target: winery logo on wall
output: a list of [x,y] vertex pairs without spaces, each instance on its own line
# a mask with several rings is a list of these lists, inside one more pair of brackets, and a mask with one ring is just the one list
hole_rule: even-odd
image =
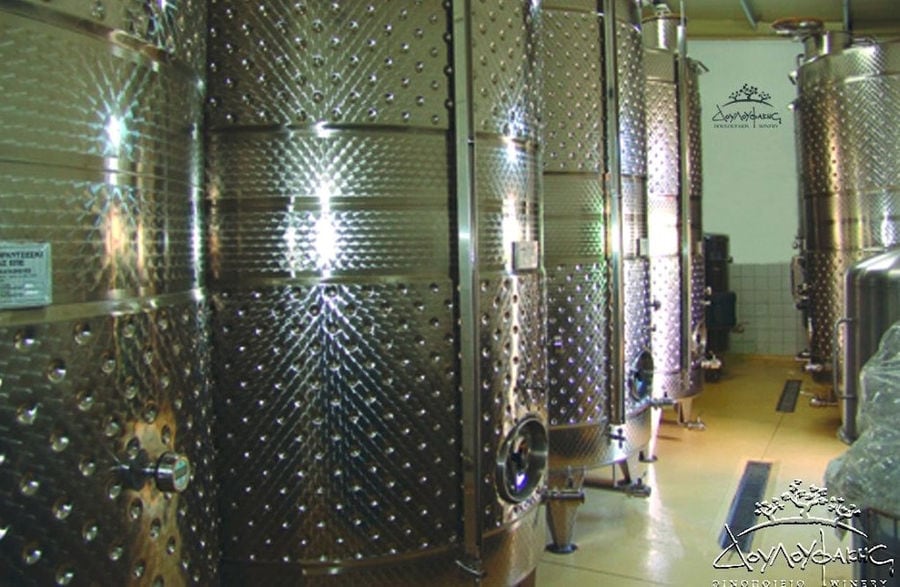
[[[801,480],[794,480],[780,496],[755,503],[754,515],[766,519],[738,532],[725,523],[722,545],[724,549],[713,562],[714,569],[740,571],[740,577],[768,575],[769,579],[735,580],[730,578],[714,579],[710,587],[728,587],[732,585],[762,587],[813,587],[803,579],[785,579],[777,576],[796,576],[802,571],[820,569],[821,586],[833,587],[870,586],[888,587],[895,584],[895,556],[875,535],[871,537],[853,521],[864,513],[861,508],[837,496],[829,496],[827,488],[814,485],[803,488]],[[830,565],[865,565],[863,576],[877,575],[890,578],[873,578],[860,580],[826,579],[826,568]],[[797,530],[799,534],[789,534],[797,539],[793,546],[782,541],[752,548],[751,543],[753,536],[776,528]],[[850,544],[840,543],[845,532],[855,536]],[[838,531],[835,535],[838,542],[829,544],[827,537],[832,529]]]
[[766,92],[745,82],[743,86],[728,95],[728,100],[722,103],[716,104],[716,109],[712,119],[715,128],[762,129],[779,128],[783,122],[780,111],[770,102],[772,96]]

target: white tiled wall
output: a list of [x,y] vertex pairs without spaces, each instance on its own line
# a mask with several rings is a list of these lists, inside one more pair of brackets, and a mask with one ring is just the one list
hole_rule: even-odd
[[765,264],[731,264],[730,269],[730,289],[737,294],[737,331],[731,333],[729,350],[733,353],[768,355],[795,355],[807,346],[800,312],[796,308],[791,294],[790,269],[788,262]]

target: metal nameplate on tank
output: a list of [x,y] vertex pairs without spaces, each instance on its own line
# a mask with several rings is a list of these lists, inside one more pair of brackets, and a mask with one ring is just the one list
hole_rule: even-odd
[[513,271],[517,272],[538,270],[540,263],[540,253],[538,241],[514,241],[512,247]]
[[51,243],[33,243],[0,241],[0,309],[11,309],[46,306],[52,303]]
[[645,238],[639,238],[637,245],[638,256],[644,257],[649,256],[650,252],[650,244],[649,239]]

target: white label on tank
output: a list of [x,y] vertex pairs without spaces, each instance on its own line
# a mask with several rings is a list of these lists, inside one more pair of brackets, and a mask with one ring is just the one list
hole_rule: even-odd
[[638,255],[644,257],[649,256],[650,252],[649,238],[640,238],[638,241]]
[[0,309],[22,308],[46,306],[52,303],[52,272],[51,245],[47,243],[32,243],[0,241]]
[[540,259],[539,254],[539,247],[537,241],[516,241],[512,243],[513,249],[513,271],[524,271],[535,270],[539,268]]

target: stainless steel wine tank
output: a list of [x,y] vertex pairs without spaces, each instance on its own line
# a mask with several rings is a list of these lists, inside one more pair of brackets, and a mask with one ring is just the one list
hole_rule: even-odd
[[206,299],[202,285],[201,216],[203,78],[205,74],[205,2],[190,0],[159,2],[4,1],[0,3],[0,94],[0,367],[0,583],[12,585],[208,585],[217,583],[219,555]]
[[834,325],[843,314],[845,303],[843,280],[845,274],[854,263],[897,245],[900,240],[897,209],[900,204],[900,143],[896,139],[900,112],[900,43],[893,41],[878,43],[824,31],[797,34],[804,39],[805,52],[796,71],[797,97],[794,103],[800,183],[801,217],[800,262],[804,269],[805,282],[798,286],[808,308],[810,344],[810,368],[814,373],[830,371],[834,351]]
[[651,379],[649,273],[647,241],[643,55],[638,4],[628,1],[608,2],[545,0],[543,30],[545,129],[544,183],[546,263],[548,274],[548,344],[550,411],[550,475],[548,511],[553,551],[570,552],[574,514],[586,470],[622,462],[640,452],[650,439],[649,399]]
[[516,584],[533,574],[546,530],[537,512],[547,456],[545,295],[539,199],[537,59],[538,2],[406,0],[391,2],[247,3],[213,0],[210,33],[208,196],[211,209],[210,242],[218,403],[225,583],[388,585]]
[[654,396],[677,401],[679,414],[683,421],[690,415],[692,398],[702,391],[702,365],[705,353],[705,283],[702,245],[700,127],[698,78],[702,65],[687,57],[684,44],[678,34],[680,17],[664,10],[642,21],[645,47],[648,190],[648,208],[652,298],[654,303],[652,345],[655,370],[653,382]]

